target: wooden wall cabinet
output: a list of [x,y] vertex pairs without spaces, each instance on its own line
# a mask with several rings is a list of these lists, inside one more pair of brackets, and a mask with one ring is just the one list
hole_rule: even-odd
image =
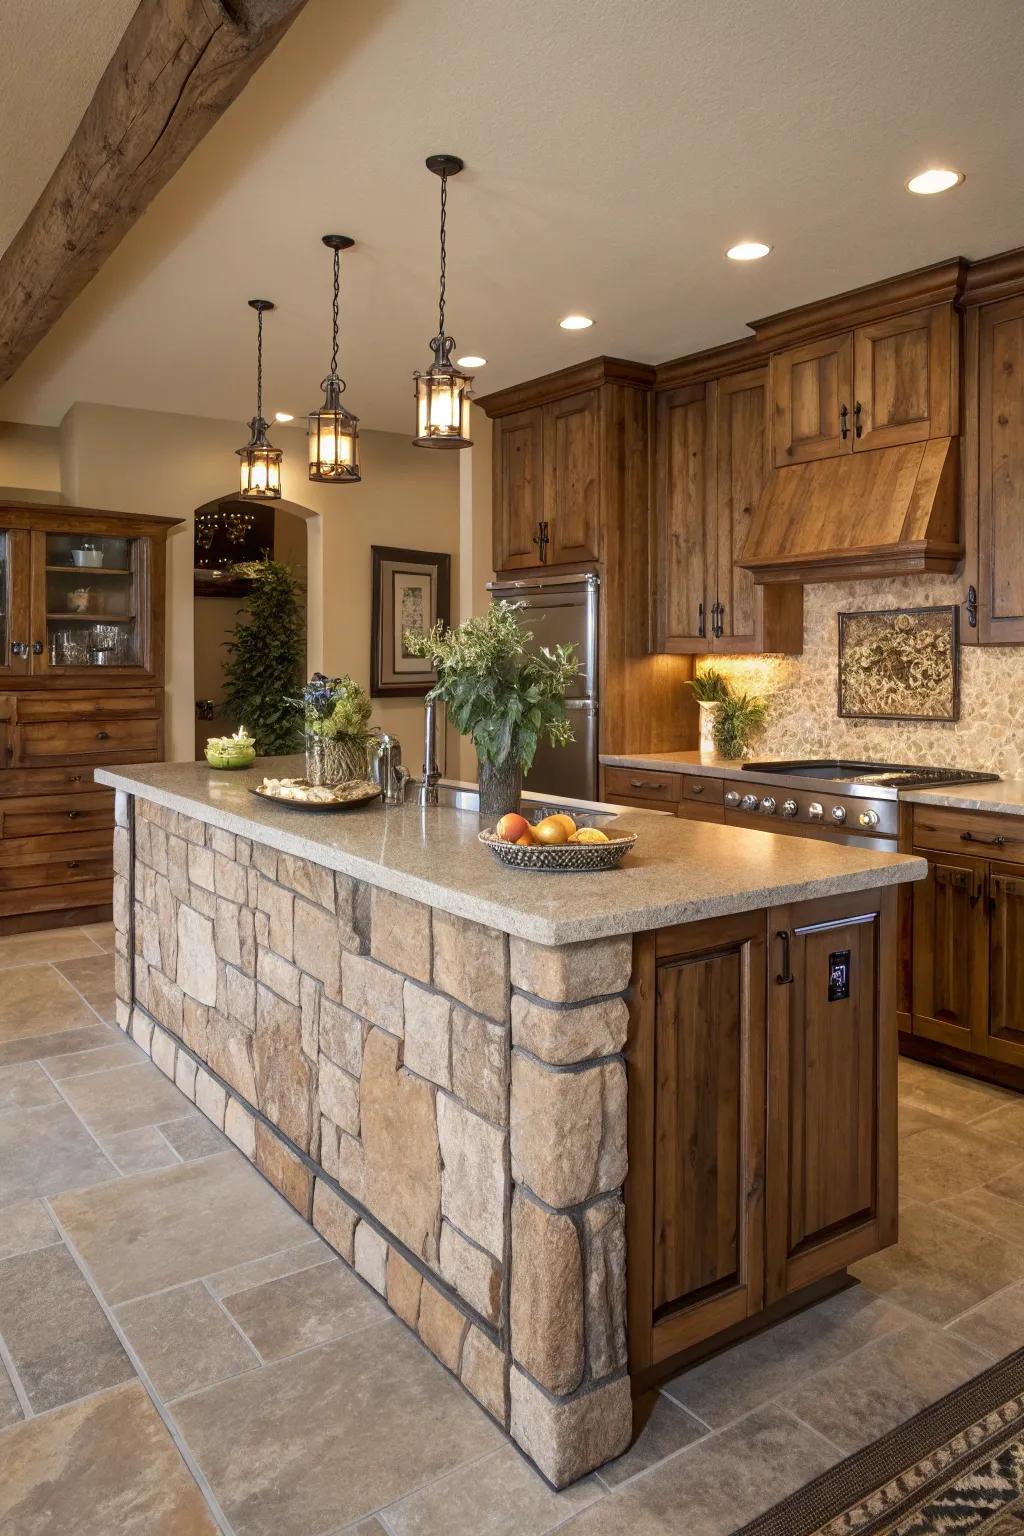
[[493,544],[496,567],[504,571],[529,569],[539,564],[542,552],[540,540],[543,515],[543,415],[539,407],[505,417],[496,425],[494,448]]
[[978,636],[982,644],[1018,644],[1024,642],[1024,393],[1024,292],[1001,303],[985,305],[969,317],[968,356],[976,356],[977,376],[976,416],[968,415],[968,476],[976,476],[976,485],[969,485],[968,506],[977,516],[978,596]]
[[497,572],[531,570],[596,562],[599,557],[599,467],[600,393],[593,388],[496,419],[495,429],[493,524],[494,562]]
[[636,937],[628,1060],[630,1109],[627,1203],[631,1373],[645,1383],[667,1362],[841,1271],[851,1262],[895,1241],[897,1202],[896,1133],[895,905],[893,893],[876,891],[707,921]]

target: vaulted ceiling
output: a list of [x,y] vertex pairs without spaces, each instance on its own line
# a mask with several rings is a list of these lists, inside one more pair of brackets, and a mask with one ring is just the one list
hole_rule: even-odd
[[[468,168],[450,187],[448,323],[462,351],[486,355],[477,390],[482,393],[601,352],[653,362],[734,338],[748,319],[955,254],[978,257],[1024,243],[1024,113],[1019,108],[1024,9],[1019,0],[860,1],[853,7],[812,0],[561,0],[310,0],[291,31],[0,396],[0,418],[55,424],[76,399],[243,419],[252,414],[254,321],[245,299],[265,295],[279,306],[267,322],[267,407],[300,414],[314,406],[329,357],[329,260],[318,239],[326,230],[351,234],[359,243],[343,260],[343,363],[350,406],[370,428],[411,428],[411,371],[424,364],[436,321],[438,183],[422,166],[429,152],[459,153]],[[131,0],[4,1],[0,93],[0,246],[13,234],[64,146],[132,8]],[[964,185],[935,199],[911,197],[902,184],[915,171],[938,162],[967,172]],[[745,237],[774,246],[766,260],[743,266],[724,260],[725,247]],[[573,309],[595,317],[592,330],[567,334],[556,323]]]

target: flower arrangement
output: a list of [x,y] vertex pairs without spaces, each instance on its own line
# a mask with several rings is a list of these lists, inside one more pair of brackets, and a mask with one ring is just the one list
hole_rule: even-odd
[[348,675],[333,678],[316,672],[302,690],[298,702],[302,709],[305,733],[308,781],[313,785],[333,784],[352,779],[365,779],[367,775],[368,751],[376,736],[368,725],[372,708],[368,692]]

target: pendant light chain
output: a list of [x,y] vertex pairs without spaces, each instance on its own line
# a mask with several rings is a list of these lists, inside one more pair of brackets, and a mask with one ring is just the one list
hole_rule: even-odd
[[439,337],[444,339],[445,331],[446,266],[446,219],[447,197],[447,173],[443,173],[441,177],[440,257],[439,321]]
[[261,307],[257,312],[258,316],[257,378],[257,416],[261,421],[263,418],[263,311]]
[[339,302],[340,280],[340,251],[336,248],[333,253],[333,300],[332,313],[333,343],[330,372],[331,377],[336,377],[339,351]]

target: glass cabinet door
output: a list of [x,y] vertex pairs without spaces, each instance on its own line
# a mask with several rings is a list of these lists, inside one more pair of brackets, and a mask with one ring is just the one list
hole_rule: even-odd
[[146,538],[58,532],[37,536],[36,561],[42,555],[43,569],[35,571],[35,591],[45,614],[45,629],[41,636],[38,620],[34,627],[43,647],[39,670],[67,673],[134,670],[147,667],[145,611],[149,542]]
[[0,677],[16,677],[29,671],[31,650],[28,591],[29,573],[29,535],[27,530],[0,528]]

